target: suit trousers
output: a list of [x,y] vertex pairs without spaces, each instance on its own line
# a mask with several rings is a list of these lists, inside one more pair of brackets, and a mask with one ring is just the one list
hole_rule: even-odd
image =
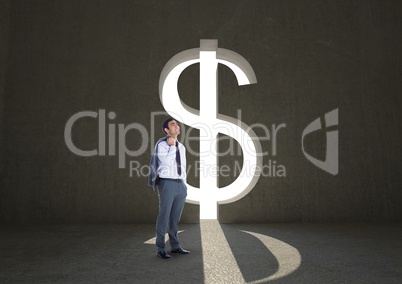
[[165,251],[165,233],[168,232],[171,250],[179,247],[178,229],[178,225],[184,206],[185,201],[187,194],[187,186],[182,180],[160,179],[158,181],[159,212],[156,224],[156,241],[157,251]]

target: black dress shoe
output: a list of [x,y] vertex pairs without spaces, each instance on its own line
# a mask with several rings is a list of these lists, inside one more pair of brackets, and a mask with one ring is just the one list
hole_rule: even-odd
[[177,247],[179,248],[173,249],[172,248],[171,253],[177,253],[184,254],[188,254],[191,252],[188,250],[186,250],[180,247]]
[[172,257],[164,251],[160,252],[156,252],[158,253],[156,255],[161,258],[164,259],[168,259]]

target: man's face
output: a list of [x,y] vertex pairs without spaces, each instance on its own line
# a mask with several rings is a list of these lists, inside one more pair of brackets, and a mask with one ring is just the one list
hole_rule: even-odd
[[176,135],[180,134],[180,127],[176,121],[174,120],[171,121],[170,120],[168,124],[169,128],[169,129],[164,128],[166,129],[164,130],[166,130],[168,135],[171,136],[178,136]]

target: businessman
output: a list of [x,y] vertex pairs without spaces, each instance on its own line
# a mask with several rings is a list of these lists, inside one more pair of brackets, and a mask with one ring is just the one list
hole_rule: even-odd
[[162,124],[162,129],[166,135],[157,142],[151,160],[151,169],[149,177],[149,185],[158,190],[159,206],[159,212],[156,224],[156,238],[157,256],[163,259],[168,259],[172,257],[165,251],[165,233],[168,231],[171,250],[171,253],[187,254],[191,252],[184,249],[180,246],[178,235],[178,225],[182,212],[187,194],[186,177],[186,159],[185,146],[179,142],[177,138],[180,133],[180,126],[173,118],[169,118]]

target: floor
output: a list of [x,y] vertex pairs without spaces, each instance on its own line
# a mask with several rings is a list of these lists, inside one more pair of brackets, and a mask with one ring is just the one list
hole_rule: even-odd
[[[181,224],[179,236],[183,247],[191,251],[189,255],[174,255],[171,259],[163,260],[155,256],[154,225],[74,225],[52,226],[0,226],[0,283],[402,283],[402,223],[376,224],[220,224],[216,221],[209,220],[196,224]],[[169,247],[167,240],[167,252]]]

